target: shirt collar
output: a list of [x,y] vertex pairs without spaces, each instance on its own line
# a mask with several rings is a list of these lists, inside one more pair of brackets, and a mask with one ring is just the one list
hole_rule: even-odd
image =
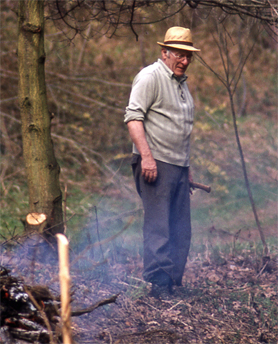
[[172,70],[160,59],[158,59],[158,63],[162,66],[163,70],[170,79],[174,79],[178,82],[182,84],[182,83],[186,81],[188,77],[185,74],[181,77],[176,77]]

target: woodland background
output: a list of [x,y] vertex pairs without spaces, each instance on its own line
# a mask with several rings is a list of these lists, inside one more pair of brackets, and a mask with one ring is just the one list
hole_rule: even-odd
[[[93,263],[106,261],[110,268],[136,263],[132,270],[134,274],[140,276],[142,252],[142,204],[135,190],[130,167],[131,143],[123,118],[134,76],[145,66],[157,60],[160,55],[160,49],[156,42],[162,40],[168,27],[176,25],[189,27],[193,30],[194,45],[201,49],[200,56],[217,71],[221,71],[221,59],[213,38],[216,32],[207,11],[199,12],[188,7],[178,14],[161,22],[134,28],[139,36],[138,41],[130,28],[122,28],[111,38],[99,34],[99,24],[91,23],[83,36],[67,37],[50,20],[46,20],[45,48],[46,52],[46,77],[49,110],[53,114],[52,131],[56,157],[61,167],[60,181],[62,186],[66,231],[74,255],[83,252],[78,264],[79,271],[90,269]],[[203,66],[196,57],[187,72],[189,88],[195,101],[195,120],[191,143],[191,164],[194,180],[211,186],[212,190],[210,194],[197,190],[192,197],[192,220],[193,234],[189,263],[194,263],[212,258],[219,263],[228,255],[260,257],[263,249],[253,216],[244,182],[239,154],[236,144],[228,96],[224,87],[214,74]],[[271,257],[277,257],[277,42],[262,30],[243,71],[236,95],[237,121],[252,191]],[[17,16],[3,0],[1,4],[1,148],[1,216],[0,220],[1,250],[14,249],[17,236],[25,234],[24,227],[25,216],[28,212],[28,193],[23,163],[19,109],[17,101],[18,72],[17,67]],[[236,38],[240,36],[243,29],[241,19],[233,15],[226,21],[230,34],[231,49],[237,50]],[[108,242],[85,251],[86,246],[105,240]],[[92,273],[104,279],[97,267]],[[252,31],[247,39],[252,41]],[[155,21],[156,11],[152,15]],[[108,241],[114,235],[114,240]]]
[[[68,235],[74,240],[83,235],[81,228],[91,226],[96,222],[96,209],[99,221],[109,222],[111,216],[118,216],[117,226],[126,221],[128,214],[133,212],[137,217],[132,226],[136,233],[140,232],[141,204],[135,192],[129,164],[131,144],[123,118],[133,78],[140,69],[156,60],[160,55],[160,49],[156,42],[162,40],[168,27],[175,25],[190,26],[193,30],[195,45],[202,49],[201,56],[216,71],[221,73],[221,59],[213,39],[215,28],[206,12],[200,13],[189,8],[164,22],[136,28],[139,38],[138,42],[130,28],[122,28],[111,38],[99,34],[99,24],[91,23],[83,36],[67,37],[53,25],[52,21],[46,20],[45,48],[47,57],[46,70],[49,110],[52,114],[52,134],[56,156],[61,168],[61,186],[65,193],[64,201],[66,206]],[[242,234],[249,235],[256,232],[244,184],[241,166],[234,135],[227,92],[219,80],[195,59],[188,71],[188,85],[195,100],[196,112],[191,146],[192,150],[191,164],[195,181],[211,185],[212,193],[208,195],[198,190],[192,198],[192,205],[194,236],[207,237],[209,228],[221,229],[232,235],[240,230]],[[276,215],[277,185],[277,43],[263,30],[244,69],[243,76],[236,93],[237,119],[252,190],[264,230],[271,234],[276,233],[277,219]],[[20,122],[17,100],[17,39],[16,16],[3,1],[1,7],[1,203],[1,234],[5,235],[14,230],[23,232],[22,221],[27,212],[27,193],[22,156]],[[243,27],[239,17],[231,17],[227,24],[232,35],[231,40],[236,55],[236,39],[242,33]],[[109,234],[110,227],[107,223],[101,231],[104,237]],[[251,31],[248,41],[253,41]]]

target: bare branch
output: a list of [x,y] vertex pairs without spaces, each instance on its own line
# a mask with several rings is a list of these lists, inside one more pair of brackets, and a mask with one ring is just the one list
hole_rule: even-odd
[[134,12],[136,1],[136,0],[133,1],[133,2],[130,21],[130,26],[132,31],[135,35],[136,37],[136,41],[138,41],[138,35],[135,31],[133,27],[133,22]]
[[[52,20],[56,21],[61,20],[64,25],[72,30],[77,34],[81,34],[87,27],[86,23],[94,21],[101,25],[97,31],[95,28],[95,34],[107,35],[111,38],[115,34],[116,30],[122,26],[130,27],[138,41],[138,35],[134,29],[134,25],[146,25],[160,22],[181,12],[186,5],[194,9],[211,8],[218,8],[228,15],[237,15],[242,18],[245,16],[255,18],[268,27],[278,27],[278,5],[275,1],[265,0],[211,0],[213,1],[203,0],[185,1],[181,2],[179,8],[169,14],[167,10],[172,8],[173,3],[165,0],[150,0],[146,1],[138,0],[131,0],[117,1],[113,0],[91,1],[93,0],[72,1],[72,6],[68,9],[66,9],[67,2],[55,0],[47,2],[50,10]],[[135,11],[147,8],[159,9],[162,5],[164,10],[156,11],[156,19],[151,19],[151,15],[144,15],[144,20],[138,21],[135,17]]]
[[71,316],[80,316],[80,315],[89,313],[93,311],[97,308],[107,304],[114,303],[115,303],[117,298],[120,295],[118,294],[117,294],[107,299],[102,300],[98,302],[87,308],[78,310],[72,310],[71,312]]

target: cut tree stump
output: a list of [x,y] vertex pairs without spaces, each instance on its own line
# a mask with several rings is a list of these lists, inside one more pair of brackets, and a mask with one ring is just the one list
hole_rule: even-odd
[[37,213],[33,212],[35,213],[29,213],[26,217],[27,230],[32,230],[36,231],[42,234],[47,224],[47,218],[46,214],[42,213]]

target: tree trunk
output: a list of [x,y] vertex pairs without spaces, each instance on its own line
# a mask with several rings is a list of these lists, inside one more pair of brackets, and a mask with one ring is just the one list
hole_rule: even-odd
[[20,0],[18,11],[18,57],[19,79],[19,102],[22,126],[23,153],[27,177],[29,193],[29,210],[33,213],[44,213],[47,217],[47,228],[49,234],[63,233],[62,193],[60,189],[59,178],[60,168],[55,158],[52,140],[51,141],[50,126],[51,118],[48,110],[44,66],[45,61],[44,42],[44,1],[30,0]]

